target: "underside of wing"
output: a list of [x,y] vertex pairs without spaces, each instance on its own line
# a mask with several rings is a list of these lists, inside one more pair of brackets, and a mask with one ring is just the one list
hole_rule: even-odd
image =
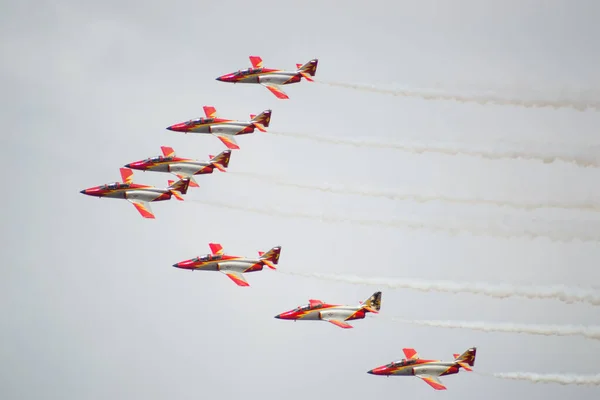
[[144,218],[155,219],[155,217],[150,207],[149,203],[144,201],[138,200],[134,200],[128,199],[134,206],[138,211]]
[[324,320],[333,324],[341,328],[348,329],[353,328],[353,326],[347,323],[340,320],[332,319],[324,319]]
[[286,93],[282,90],[281,90],[279,86],[272,84],[263,84],[266,88],[272,92],[277,98],[282,99],[289,99],[289,98]]
[[442,383],[436,376],[428,375],[415,375],[418,377],[428,384],[436,390],[446,390],[446,388]]
[[240,149],[233,135],[218,134],[214,134],[230,149]]
[[249,286],[248,282],[246,280],[241,273],[237,271],[225,270],[221,270],[219,271],[225,274],[239,286]]
[[184,178],[189,178],[190,180],[189,186],[192,187],[199,187],[198,183],[194,180],[193,174],[183,171],[174,171],[176,172],[171,172],[181,180],[186,179]]

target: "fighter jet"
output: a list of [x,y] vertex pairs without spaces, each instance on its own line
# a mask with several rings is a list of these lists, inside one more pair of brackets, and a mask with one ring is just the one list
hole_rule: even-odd
[[378,367],[368,371],[369,374],[391,376],[416,376],[420,378],[436,390],[446,390],[446,388],[437,377],[459,373],[460,368],[470,372],[475,362],[476,352],[476,348],[472,347],[462,354],[453,354],[455,360],[447,362],[436,360],[428,360],[420,359],[418,354],[413,348],[404,348],[403,351],[407,358],[400,361],[396,361],[383,366]]
[[166,128],[172,131],[188,133],[188,132],[213,134],[217,137],[230,149],[239,149],[234,136],[253,133],[255,128],[262,132],[266,132],[265,128],[269,126],[272,110],[266,110],[258,115],[250,114],[251,121],[240,121],[218,118],[216,110],[213,106],[203,106],[206,118],[201,117],[184,122],[172,125]]
[[195,175],[210,174],[216,169],[225,173],[230,160],[231,150],[226,150],[215,156],[209,155],[210,161],[201,161],[177,157],[173,148],[165,146],[161,146],[163,156],[157,156],[134,162],[125,165],[126,168],[130,168],[145,171],[168,172],[173,174],[180,179],[190,178],[190,187],[199,187],[193,176]]
[[249,258],[224,254],[222,245],[215,243],[208,243],[212,253],[174,264],[173,267],[190,270],[220,271],[226,275],[239,286],[250,286],[242,274],[257,271],[261,271],[265,265],[274,270],[275,270],[279,260],[281,250],[280,246],[274,247],[267,252],[258,252],[259,258]]
[[126,168],[120,168],[123,183],[115,182],[82,190],[80,193],[101,198],[103,197],[125,199],[132,203],[139,212],[145,218],[154,219],[155,217],[150,207],[149,202],[168,200],[173,196],[177,199],[183,201],[182,195],[186,194],[190,182],[189,178],[182,179],[176,182],[168,181],[169,187],[164,189],[145,185],[136,184],[132,182],[133,178],[133,170]]
[[248,83],[261,84],[271,91],[278,99],[287,99],[289,98],[281,89],[279,85],[285,85],[300,82],[303,77],[308,81],[313,82],[312,78],[316,73],[318,63],[318,59],[313,59],[304,64],[296,64],[296,70],[291,71],[263,68],[263,62],[260,56],[249,56],[252,68],[241,70],[218,77],[216,80],[224,82],[237,83]]
[[350,320],[363,319],[368,312],[374,313],[378,313],[381,307],[381,292],[376,292],[371,296],[357,306],[327,304],[320,300],[310,299],[308,305],[300,306],[295,309],[276,315],[274,318],[292,320],[311,320],[316,321],[321,320],[329,322],[341,328],[353,328],[353,326],[345,322]]

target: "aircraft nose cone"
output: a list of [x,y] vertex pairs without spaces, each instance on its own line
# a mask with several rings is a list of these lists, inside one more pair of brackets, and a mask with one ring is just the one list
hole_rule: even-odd
[[223,80],[222,77],[217,77],[216,80],[218,81],[222,81]]
[[366,372],[369,374],[374,374],[373,370],[370,370]]
[[280,319],[281,319],[280,315],[277,315],[273,318]]
[[180,267],[179,266],[177,262],[176,264],[171,265],[176,268]]
[[173,130],[172,126],[170,126],[165,129],[172,131],[173,131]]
[[86,194],[86,190],[84,189],[85,190],[81,190],[80,193],[82,194]]
[[131,164],[125,164],[124,167],[127,168],[131,168]]

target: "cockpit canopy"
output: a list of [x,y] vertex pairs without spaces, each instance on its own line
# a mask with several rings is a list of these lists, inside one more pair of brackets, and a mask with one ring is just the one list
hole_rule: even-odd
[[145,160],[145,162],[151,163],[155,163],[163,161],[168,161],[172,159],[174,157],[165,157],[161,155],[153,157],[152,157]]
[[295,310],[296,311],[304,311],[317,309],[322,308],[323,304],[321,303],[319,304],[312,304],[314,305],[309,304],[297,307]]
[[200,118],[192,119],[186,122],[186,125],[189,126],[193,125],[204,124],[214,122],[214,118],[208,118],[198,117]]
[[131,185],[125,183],[113,182],[111,183],[106,184],[101,188],[112,190],[122,188],[127,188]]
[[386,365],[386,367],[391,368],[391,367],[406,366],[415,364],[418,361],[415,359],[411,359],[409,360],[403,359],[400,361],[396,361],[389,363],[391,364]]
[[257,69],[252,68],[248,68],[243,70],[237,70],[239,71],[234,74],[237,76],[243,76],[261,72],[262,70],[262,68],[255,68]]
[[194,261],[199,262],[197,261],[203,262],[212,261],[216,261],[222,259],[222,255],[211,255],[207,254],[207,255],[200,256],[195,259]]

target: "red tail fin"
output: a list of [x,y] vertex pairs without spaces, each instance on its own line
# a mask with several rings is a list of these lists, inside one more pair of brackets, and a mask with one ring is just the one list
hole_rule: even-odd
[[281,246],[276,246],[271,249],[265,253],[261,252],[259,252],[259,256],[261,261],[270,268],[272,269],[276,269],[275,265],[277,265],[279,260],[281,250]]
[[301,65],[297,64],[298,73],[299,73],[307,80],[311,82],[313,82],[312,76],[315,76],[318,64],[318,59],[313,59],[303,65]]
[[265,128],[269,126],[272,112],[273,111],[269,109],[264,111],[260,114],[256,116],[250,116],[252,117],[251,121],[256,128],[262,132],[266,132]]
[[226,150],[214,157],[210,154],[210,161],[213,166],[222,172],[226,172],[226,167],[227,169],[230,161],[231,151],[232,150]]

